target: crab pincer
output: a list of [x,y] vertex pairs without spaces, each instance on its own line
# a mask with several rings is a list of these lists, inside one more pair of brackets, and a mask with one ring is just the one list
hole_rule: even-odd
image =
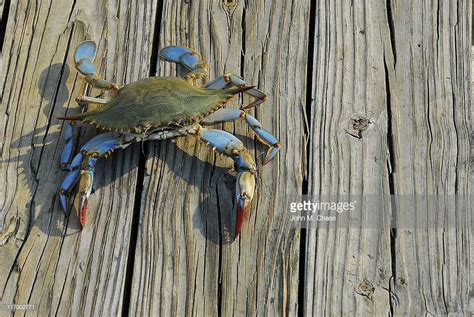
[[86,81],[92,85],[97,88],[104,89],[109,89],[118,90],[119,88],[117,85],[109,81],[103,79],[99,76],[93,63],[97,49],[96,43],[93,41],[83,41],[77,48],[75,52],[74,59],[75,66],[78,71],[85,76]]
[[187,76],[196,77],[203,77],[207,74],[208,70],[208,65],[202,61],[201,55],[197,52],[189,48],[178,46],[169,46],[162,49],[158,53],[161,58],[167,61],[172,62],[179,64],[183,66],[190,72]]
[[87,166],[80,171],[80,177],[78,186],[78,190],[80,202],[80,207],[78,210],[78,214],[80,222],[82,227],[84,227],[86,223],[86,214],[88,203],[89,197],[92,192],[94,176],[94,169],[97,159],[95,158],[87,158]]
[[83,228],[86,223],[86,214],[89,198],[93,189],[93,183],[95,171],[95,166],[99,158],[107,158],[110,153],[114,150],[122,147],[126,147],[133,138],[110,132],[97,135],[84,145],[68,167],[71,170],[61,185],[59,199],[61,207],[67,216],[69,214],[67,202],[67,198],[74,187],[78,183],[79,202],[78,217]]
[[236,238],[240,233],[249,208],[254,195],[256,166],[252,157],[239,139],[233,135],[225,131],[214,129],[207,129],[198,125],[196,135],[214,149],[223,154],[232,158],[236,164],[236,169],[238,173],[237,178],[235,197],[236,207],[236,213],[235,234]]
[[236,218],[235,235],[237,236],[240,234],[242,226],[254,195],[255,187],[255,176],[256,170],[253,159],[247,151],[241,153],[234,159],[237,164],[237,169],[238,173],[237,178],[235,198],[236,200],[236,207],[237,211]]

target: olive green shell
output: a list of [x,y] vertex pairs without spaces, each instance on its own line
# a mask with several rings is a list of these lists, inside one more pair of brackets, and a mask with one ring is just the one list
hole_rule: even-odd
[[240,88],[233,88],[216,90],[193,86],[184,79],[177,77],[150,77],[129,84],[120,89],[113,100],[96,110],[87,112],[64,119],[77,120],[106,130],[119,131],[127,131],[137,133],[144,133],[150,129],[180,125],[181,126],[188,125],[199,120],[222,107],[235,93],[239,92]]

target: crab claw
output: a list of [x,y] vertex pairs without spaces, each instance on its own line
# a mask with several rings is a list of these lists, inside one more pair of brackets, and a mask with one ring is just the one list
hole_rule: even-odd
[[213,129],[208,129],[198,126],[195,134],[219,152],[232,158],[236,164],[238,174],[236,188],[236,214],[235,237],[239,235],[246,215],[253,197],[255,188],[255,178],[256,168],[255,163],[251,155],[245,148],[240,140],[233,135],[225,131]]
[[235,235],[236,237],[240,234],[242,226],[246,216],[252,199],[254,195],[255,183],[255,178],[253,173],[248,171],[243,171],[238,174],[237,178],[236,195],[237,215],[236,220]]
[[189,54],[194,52],[190,49],[185,47],[177,46],[168,46],[166,47],[161,49],[158,53],[160,57],[167,61],[176,63],[180,63],[181,59],[181,57],[185,54]]
[[74,59],[75,65],[78,71],[82,73],[83,75],[87,76],[96,74],[96,69],[92,63],[94,59],[97,48],[95,41],[85,41],[80,43],[76,50],[74,55]]
[[80,205],[78,211],[78,217],[80,221],[82,227],[84,227],[86,223],[86,214],[89,197],[92,191],[92,187],[94,175],[94,172],[91,168],[86,170],[81,170],[81,173],[79,181],[79,190],[78,188],[80,199]]
[[122,135],[112,132],[107,132],[96,136],[91,139],[81,148],[81,152],[76,155],[70,164],[65,167],[71,171],[66,177],[61,185],[60,190],[59,201],[62,208],[67,215],[67,199],[75,184],[78,182],[78,188],[80,204],[77,209],[78,217],[82,226],[85,226],[86,220],[86,214],[88,202],[92,190],[94,175],[94,171],[97,160],[101,158],[106,158],[115,150],[119,148],[124,148],[135,141],[135,137],[131,136]]
[[191,49],[185,47],[175,46],[169,46],[164,48],[159,51],[159,56],[165,60],[170,62],[179,63],[186,67],[190,71],[194,71],[202,65],[202,59],[201,55],[197,52]]
[[255,163],[253,159],[250,154],[246,151],[242,151],[234,157],[237,167],[238,172],[236,188],[236,202],[237,212],[236,217],[235,238],[239,235],[249,207],[254,195],[255,185],[255,178],[256,168]]
[[208,65],[203,62],[201,54],[189,48],[177,46],[169,46],[160,50],[158,53],[161,58],[167,61],[176,63],[180,64],[186,68],[190,73],[188,74],[194,77],[205,77],[208,72]]
[[117,90],[119,89],[118,85],[107,80],[101,79],[93,63],[97,49],[96,42],[89,40],[80,43],[75,52],[74,57],[74,61],[76,69],[82,74],[86,77],[86,81],[95,87],[99,89],[110,89]]
[[201,58],[200,54],[195,52],[191,52],[191,53],[184,54],[180,57],[180,61],[188,70],[193,71],[197,69],[201,62]]
[[79,173],[80,171],[77,169],[68,173],[68,174],[60,186],[59,195],[59,199],[60,205],[66,217],[69,213],[68,211],[67,198],[71,190],[74,186],[78,179]]

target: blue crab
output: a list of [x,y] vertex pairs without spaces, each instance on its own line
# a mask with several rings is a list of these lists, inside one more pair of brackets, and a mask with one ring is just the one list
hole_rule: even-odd
[[[274,158],[280,148],[278,140],[271,134],[252,116],[243,111],[256,106],[266,100],[266,95],[253,86],[247,86],[241,77],[227,73],[201,86],[195,83],[197,79],[206,78],[208,73],[208,65],[202,61],[201,54],[189,48],[176,46],[169,46],[159,50],[159,55],[163,60],[181,65],[189,72],[182,77],[150,77],[122,86],[101,78],[93,64],[96,51],[95,41],[86,41],[79,44],[74,55],[75,68],[84,76],[87,83],[99,89],[115,91],[111,100],[107,100],[80,95],[76,99],[80,105],[94,104],[103,105],[95,110],[60,118],[67,121],[64,136],[66,142],[60,158],[61,167],[69,172],[59,188],[59,201],[64,212],[68,214],[68,198],[77,183],[79,199],[78,217],[82,226],[86,225],[86,213],[88,201],[92,191],[95,164],[99,158],[107,158],[115,149],[124,148],[133,143],[149,140],[161,140],[188,135],[192,135],[205,142],[214,150],[233,159],[236,165],[237,179],[235,196],[237,209],[235,235],[239,235],[246,214],[254,194],[256,165],[253,159],[241,141],[233,135],[225,131],[203,127],[214,123],[244,119],[260,140],[269,147],[263,162],[264,165]],[[78,125],[92,126],[104,132],[90,139],[71,161],[73,144],[72,137],[72,126]],[[255,98],[251,103],[238,109],[223,108],[227,102],[238,93],[245,93]]]

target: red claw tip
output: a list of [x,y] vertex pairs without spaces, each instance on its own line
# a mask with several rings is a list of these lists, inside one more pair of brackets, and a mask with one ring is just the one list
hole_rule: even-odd
[[88,202],[88,198],[85,198],[81,205],[81,208],[79,218],[80,222],[82,227],[84,227],[86,223],[86,214]]
[[243,223],[245,219],[248,207],[245,203],[245,198],[241,197],[237,203],[237,214],[235,230],[235,237],[237,238],[240,234],[242,227]]

